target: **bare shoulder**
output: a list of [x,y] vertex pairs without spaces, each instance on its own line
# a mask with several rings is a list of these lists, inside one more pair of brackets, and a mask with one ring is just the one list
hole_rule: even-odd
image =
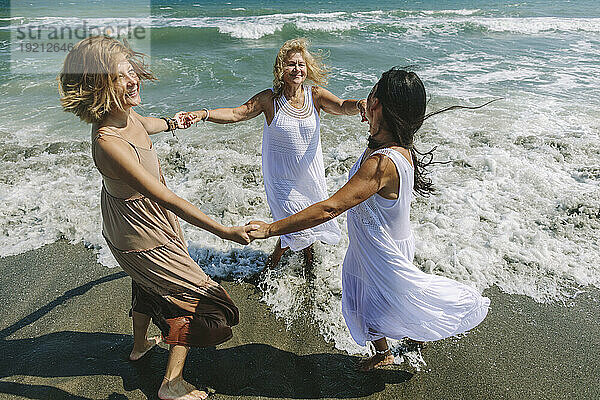
[[253,98],[257,100],[259,103],[264,104],[269,103],[272,101],[273,95],[273,91],[270,89],[266,89],[256,94]]
[[103,143],[109,140],[121,140],[119,134],[113,127],[109,126],[103,126],[102,125],[95,127],[92,132],[93,138],[99,143]]
[[390,148],[398,152],[408,161],[411,166],[413,165],[412,155],[411,150],[408,149],[403,147],[397,146],[393,146]]
[[97,132],[95,139],[96,149],[96,156],[99,156],[103,158],[112,159],[116,153],[122,154],[135,153],[131,145],[117,133],[108,127],[100,127]]
[[388,167],[389,159],[381,154],[376,154],[365,158],[357,172],[353,175],[345,186],[349,188],[355,188],[359,193],[364,194],[363,200],[378,192],[389,182],[392,176]]
[[318,99],[322,97],[324,95],[330,94],[330,92],[326,89],[322,87],[315,85],[311,87],[313,97],[316,99]]
[[393,161],[386,155],[382,153],[375,153],[371,154],[363,164],[364,165],[368,163],[372,168],[385,170],[389,165],[393,165]]
[[107,135],[105,134],[112,135],[118,135],[118,134],[114,128],[109,126],[97,125],[94,130],[96,135]]
[[385,155],[380,153],[376,153],[369,156],[362,164],[359,171],[365,178],[372,179],[383,176],[388,171],[390,166],[393,166],[393,162]]
[[92,139],[95,144],[97,149],[104,150],[104,146],[108,143],[113,143],[111,142],[121,140],[117,137],[118,133],[109,127],[105,126],[100,126],[92,131]]
[[322,98],[324,97],[328,98],[337,99],[337,96],[334,94],[329,90],[323,87],[318,86],[314,85],[316,86],[312,86],[312,94],[318,98]]
[[258,112],[265,110],[268,104],[272,103],[273,93],[270,89],[266,89],[256,94],[245,103],[245,106],[250,106],[253,110],[260,111]]
[[322,104],[321,99],[323,98],[324,94],[329,93],[329,91],[319,86],[315,85],[311,87],[312,96],[314,104],[316,108],[319,112],[322,108]]

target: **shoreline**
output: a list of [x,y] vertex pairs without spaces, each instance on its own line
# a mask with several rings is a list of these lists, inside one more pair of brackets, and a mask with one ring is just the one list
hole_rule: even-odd
[[[209,386],[217,390],[214,399],[314,399],[322,398],[415,399],[600,399],[600,382],[597,377],[600,366],[600,338],[598,334],[600,323],[600,289],[591,286],[567,304],[540,304],[525,296],[505,294],[495,287],[483,291],[492,301],[490,312],[482,324],[465,336],[428,343],[421,353],[427,364],[420,372],[404,363],[368,373],[358,373],[353,368],[358,359],[336,349],[319,336],[317,328],[300,315],[289,329],[268,310],[255,286],[245,283],[221,281],[240,309],[241,323],[234,328],[234,338],[215,349],[195,349],[190,352],[183,375],[196,386]],[[155,399],[167,356],[166,347],[156,348],[136,364],[126,360],[132,341],[129,316],[130,280],[119,268],[110,269],[98,264],[94,252],[81,245],[60,241],[19,255],[0,258],[0,266],[4,275],[0,293],[2,325],[0,399]],[[151,326],[151,334],[159,331]]]

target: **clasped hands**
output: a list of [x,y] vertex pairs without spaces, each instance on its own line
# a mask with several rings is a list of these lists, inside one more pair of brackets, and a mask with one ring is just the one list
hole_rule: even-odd
[[271,236],[269,231],[270,231],[271,224],[258,220],[254,220],[247,223],[246,226],[250,226],[252,229],[247,232],[251,240],[259,239],[263,239],[267,238]]
[[247,245],[256,239],[264,239],[270,237],[270,224],[257,220],[249,221],[245,226],[234,226],[226,228],[223,234],[219,236],[223,239],[230,240],[243,245]]
[[203,121],[203,118],[208,118],[206,113],[204,117],[202,117],[196,112],[191,112],[181,111],[175,114],[174,118],[177,122],[178,128],[183,129],[187,129],[192,125],[200,121]]
[[367,101],[366,99],[362,99],[357,101],[356,106],[359,111],[361,118],[361,122],[363,122],[368,121],[366,117],[366,113]]
[[183,111],[181,111],[177,113],[173,117],[177,123],[177,128],[180,129],[186,129],[193,125],[195,123],[201,120],[200,119],[197,115],[196,115],[192,113]]

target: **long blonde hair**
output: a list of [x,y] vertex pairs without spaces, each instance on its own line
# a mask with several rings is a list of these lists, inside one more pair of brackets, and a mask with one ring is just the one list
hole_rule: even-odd
[[304,38],[297,38],[286,41],[280,49],[275,60],[273,71],[274,78],[273,82],[274,96],[280,96],[283,91],[284,83],[283,77],[285,64],[286,60],[291,53],[301,53],[307,67],[307,79],[318,85],[326,86],[327,82],[328,69],[323,63],[324,53],[321,51],[314,53],[309,51],[309,41]]
[[91,36],[77,43],[65,58],[62,70],[58,77],[60,101],[64,111],[71,112],[87,123],[99,123],[113,110],[124,110],[123,94],[116,84],[118,77],[117,66],[123,56],[129,61],[141,81],[145,79],[152,80],[156,79],[144,63],[143,58],[144,54],[133,51],[125,40],[123,43],[115,39],[104,36]]

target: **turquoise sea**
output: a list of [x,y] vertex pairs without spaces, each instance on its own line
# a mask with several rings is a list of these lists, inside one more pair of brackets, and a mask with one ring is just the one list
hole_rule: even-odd
[[[159,81],[144,85],[139,113],[156,116],[171,115],[177,111],[238,105],[271,84],[273,60],[283,41],[299,36],[310,38],[313,49],[322,51],[331,70],[328,89],[342,98],[364,98],[381,73],[393,66],[410,66],[424,81],[429,97],[429,111],[452,105],[475,105],[500,97],[504,99],[476,111],[458,110],[432,117],[418,133],[417,147],[425,151],[437,145],[436,159],[451,162],[433,167],[432,176],[438,190],[434,196],[413,202],[412,223],[417,242],[416,264],[426,271],[456,279],[483,289],[495,285],[509,293],[523,294],[543,302],[565,302],[589,285],[600,285],[600,121],[598,112],[600,93],[600,7],[595,0],[555,2],[539,1],[338,1],[158,1],[2,2],[0,23],[0,255],[18,254],[62,238],[98,249],[99,262],[114,266],[101,234],[99,202],[100,178],[90,158],[89,127],[60,110],[55,79],[64,52],[51,55],[15,53],[17,29],[27,26],[66,27],[85,19],[89,24],[142,26],[151,35],[141,44]],[[260,163],[260,146],[263,121],[261,117],[235,125],[200,124],[176,135],[160,134],[153,137],[169,187],[224,224],[243,224],[253,218],[271,219],[264,194]],[[340,312],[341,288],[340,271],[347,240],[336,246],[317,246],[316,282],[307,284],[298,255],[292,255],[263,283],[263,299],[276,314],[290,321],[310,315],[323,336],[351,354],[363,351],[350,340]],[[211,275],[241,277],[257,270],[276,239],[241,247],[184,224],[191,253]],[[367,132],[358,117],[322,115],[322,141],[330,193],[344,184],[348,170],[364,148]],[[345,215],[338,218],[345,233]]]

